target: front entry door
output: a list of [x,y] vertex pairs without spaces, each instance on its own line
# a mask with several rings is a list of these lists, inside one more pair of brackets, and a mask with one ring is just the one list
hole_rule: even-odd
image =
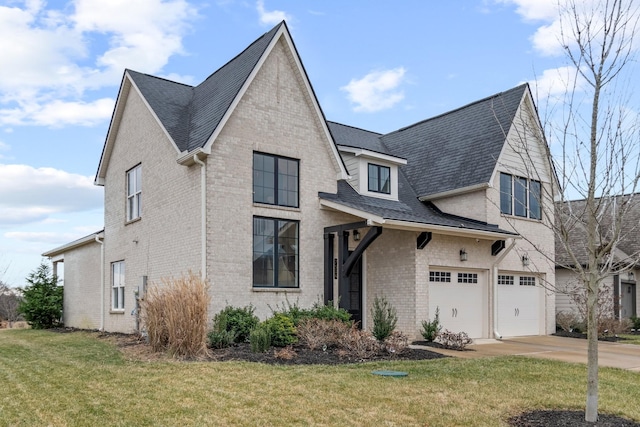
[[351,318],[354,322],[358,322],[361,328],[362,316],[362,258],[360,257],[354,266],[350,276],[349,277],[349,286],[348,295],[341,295],[341,298],[345,298],[347,303],[346,305],[347,311],[351,314]]
[[628,318],[636,315],[636,288],[635,283],[631,283],[623,281],[621,286],[622,290],[621,295],[621,318]]

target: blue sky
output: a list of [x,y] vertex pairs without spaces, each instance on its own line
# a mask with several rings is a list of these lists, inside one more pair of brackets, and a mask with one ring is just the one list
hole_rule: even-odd
[[126,68],[196,85],[283,19],[285,19],[327,119],[379,132],[388,132],[526,82],[535,82],[541,94],[557,90],[558,72],[566,65],[558,46],[555,0],[364,1],[319,1],[249,0],[245,1],[127,0],[21,1],[0,0],[0,195],[0,279],[14,286],[23,286],[26,275],[38,266],[43,252],[103,228],[102,188],[92,185],[123,72]]

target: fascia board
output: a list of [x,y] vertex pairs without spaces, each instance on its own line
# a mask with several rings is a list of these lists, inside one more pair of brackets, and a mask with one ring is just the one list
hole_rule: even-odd
[[431,231],[440,234],[460,237],[479,238],[487,240],[503,239],[508,237],[513,238],[520,239],[521,236],[509,233],[488,231],[437,225],[387,219],[385,222],[385,227],[395,229],[411,231]]
[[371,214],[370,213],[334,202],[322,199],[320,199],[320,205],[324,207],[328,208],[351,215],[364,219],[371,221],[376,224],[381,225],[385,223],[385,219],[379,216]]
[[99,231],[101,232],[91,234],[89,235],[69,243],[63,245],[49,251],[42,253],[42,257],[53,258],[58,258],[61,256],[63,257],[65,252],[85,245],[95,241],[96,237],[104,238],[104,231]]
[[331,142],[330,148],[340,169],[339,174],[339,179],[348,179],[349,176],[328,128],[326,122],[306,74],[302,65],[297,51],[285,26],[286,25],[282,25],[272,39],[270,43],[234,99],[222,118],[220,122],[201,150],[205,153],[210,154],[213,142],[216,140],[235,109],[241,100],[259,71],[271,52],[279,41],[282,36],[292,52],[296,65],[311,99],[327,140]]
[[380,153],[365,149],[360,148],[350,147],[341,145],[338,147],[340,151],[347,152],[353,154],[357,157],[362,157],[385,161],[386,162],[397,165],[407,165],[407,160],[403,158],[393,156]]

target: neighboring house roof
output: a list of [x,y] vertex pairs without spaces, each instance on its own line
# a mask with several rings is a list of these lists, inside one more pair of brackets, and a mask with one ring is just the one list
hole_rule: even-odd
[[[626,210],[622,216],[619,242],[614,253],[614,259],[627,264],[638,264],[640,259],[640,193],[621,196],[596,199],[600,234],[599,238],[603,245],[611,240],[612,223],[614,216],[614,209],[617,213],[622,209]],[[567,231],[567,242],[570,250],[581,265],[587,265],[589,258],[586,243],[586,200],[576,200],[556,203],[556,220],[558,229],[561,218]],[[575,263],[563,243],[558,233],[555,234],[556,267],[573,266]]]
[[76,248],[96,241],[96,237],[103,237],[104,229],[102,230],[95,232],[63,245],[43,253],[42,256],[44,257],[53,258],[64,254],[64,253]]
[[[325,119],[284,21],[256,40],[242,52],[195,87],[175,82],[130,70],[125,71],[120,91],[96,176],[96,184],[102,184],[122,113],[122,105],[132,85],[137,89],[179,153],[181,158],[190,158],[190,153],[199,150],[209,153],[210,145],[239,101],[246,88],[277,41],[283,37],[288,42],[315,108],[323,124]],[[324,128],[343,178],[347,176],[345,165],[339,155],[328,128]]]
[[421,199],[441,193],[489,183],[508,134],[528,85],[524,84],[512,89],[475,102],[460,108],[382,136],[381,140],[391,153],[409,160],[403,169],[407,178]]

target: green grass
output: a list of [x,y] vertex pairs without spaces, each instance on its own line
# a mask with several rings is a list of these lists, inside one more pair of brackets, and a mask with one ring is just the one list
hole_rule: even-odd
[[[337,425],[386,426],[487,426],[506,425],[506,419],[524,410],[543,408],[583,409],[586,369],[583,365],[516,357],[467,360],[458,359],[331,366],[279,366],[234,362],[134,362],[125,360],[111,344],[85,333],[58,334],[45,331],[13,330],[0,333],[0,426],[155,426],[256,425],[333,426]],[[640,421],[640,407],[634,400],[640,393],[640,373],[602,368],[600,384],[600,411]],[[410,375],[401,379],[373,376],[371,370],[390,369],[406,371]]]
[[621,342],[627,344],[631,344],[640,345],[640,335],[624,334],[622,334],[619,336],[625,340]]

